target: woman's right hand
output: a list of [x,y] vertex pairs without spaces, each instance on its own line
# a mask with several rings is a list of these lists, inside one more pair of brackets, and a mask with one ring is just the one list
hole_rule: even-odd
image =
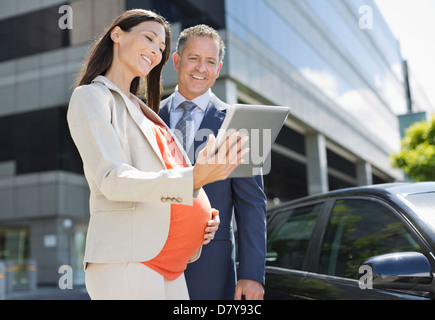
[[194,166],[194,190],[198,189],[207,184],[217,181],[226,179],[234,170],[238,166],[243,162],[242,160],[243,156],[249,152],[249,147],[244,146],[249,139],[249,136],[242,136],[236,131],[227,137],[226,142],[220,146],[217,152],[214,152],[215,142],[215,137],[211,134],[205,147],[198,155],[198,157]]

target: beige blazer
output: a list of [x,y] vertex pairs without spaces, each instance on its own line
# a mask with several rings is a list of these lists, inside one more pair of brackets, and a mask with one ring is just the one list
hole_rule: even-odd
[[[138,262],[150,260],[160,252],[167,239],[170,221],[170,203],[177,203],[192,205],[194,196],[193,185],[193,168],[185,154],[189,168],[166,170],[154,135],[149,125],[149,121],[134,103],[114,84],[103,76],[98,76],[91,84],[77,87],[71,96],[67,117],[71,135],[83,160],[84,172],[90,188],[90,218],[87,237],[84,262],[99,262],[104,263],[127,262]],[[158,115],[145,105],[141,100],[137,99],[141,104],[144,114],[155,121],[165,125]]]

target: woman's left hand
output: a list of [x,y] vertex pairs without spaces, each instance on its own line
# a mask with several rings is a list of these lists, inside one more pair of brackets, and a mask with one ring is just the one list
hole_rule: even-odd
[[203,246],[211,242],[210,241],[214,239],[215,234],[219,227],[220,222],[219,213],[216,209],[212,209],[212,217],[213,219],[208,221],[205,231]]

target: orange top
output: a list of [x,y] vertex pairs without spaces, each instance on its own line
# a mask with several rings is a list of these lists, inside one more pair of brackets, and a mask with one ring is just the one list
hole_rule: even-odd
[[[169,232],[167,240],[163,248],[159,254],[151,260],[142,263],[164,276],[168,280],[174,280],[180,276],[186,268],[189,260],[200,247],[204,239],[204,235],[207,222],[211,219],[212,211],[209,201],[202,188],[197,197],[193,202],[193,206],[177,204],[171,204],[171,215]],[[181,152],[175,143],[172,137],[163,126],[153,123],[153,130],[155,134],[158,145],[167,169],[173,169],[179,167],[186,167],[187,165]],[[218,214],[215,209],[213,215]]]

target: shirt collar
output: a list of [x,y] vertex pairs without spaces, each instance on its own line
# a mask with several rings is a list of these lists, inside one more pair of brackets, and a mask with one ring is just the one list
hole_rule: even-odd
[[[192,100],[192,102],[196,104],[200,109],[203,113],[205,111],[210,101],[211,91],[211,89],[208,89],[205,93],[200,96],[199,96]],[[176,110],[179,105],[183,102],[187,100],[178,90],[178,85],[175,90],[175,92],[172,105],[172,110]]]

